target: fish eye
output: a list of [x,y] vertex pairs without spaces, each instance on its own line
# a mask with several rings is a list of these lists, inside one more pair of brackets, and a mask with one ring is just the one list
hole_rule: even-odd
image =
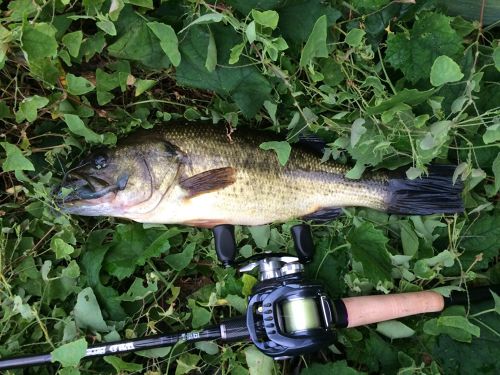
[[101,155],[96,155],[98,156],[95,156],[93,161],[94,167],[95,169],[99,170],[104,168],[107,167],[107,160],[105,156]]

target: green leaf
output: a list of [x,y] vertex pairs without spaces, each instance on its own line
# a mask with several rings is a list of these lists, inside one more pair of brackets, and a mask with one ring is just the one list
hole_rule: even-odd
[[494,187],[494,191],[492,191],[496,194],[500,189],[500,153],[498,153],[492,165],[492,170],[495,178]]
[[23,49],[27,54],[30,61],[40,59],[47,57],[55,57],[57,54],[57,49],[58,45],[55,38],[56,30],[52,25],[45,23],[36,23],[32,25],[28,23],[24,26],[21,40]]
[[164,259],[166,263],[176,271],[180,271],[185,268],[189,265],[193,257],[195,248],[196,248],[196,243],[190,243],[185,247],[181,253],[167,255]]
[[272,375],[273,373],[274,364],[272,358],[266,355],[260,351],[254,346],[248,346],[244,351],[248,368],[251,375]]
[[387,321],[378,323],[377,322],[377,326],[376,330],[383,335],[391,339],[397,339],[410,337],[414,335],[415,331],[401,322],[394,320]]
[[432,65],[438,56],[445,55],[450,57],[457,56],[462,52],[462,40],[453,29],[450,25],[450,18],[440,14],[428,12],[419,17],[415,22],[408,36],[405,32],[399,32],[394,34],[390,34],[387,41],[386,59],[394,68],[399,69],[404,73],[405,78],[412,82],[416,82],[421,79],[426,79],[430,74]]
[[202,15],[182,29],[179,33],[182,33],[189,28],[195,25],[198,25],[216,23],[221,22],[224,18],[224,14],[213,12],[215,13],[209,13]]
[[102,135],[96,133],[92,130],[86,127],[86,126],[79,116],[71,114],[64,114],[64,120],[68,127],[71,132],[77,135],[84,137],[87,142],[101,144],[115,144],[117,139],[115,134],[110,133],[100,134]]
[[490,126],[488,126],[484,134],[483,135],[483,143],[488,144],[496,142],[500,140],[500,123],[497,123]]
[[432,96],[436,91],[436,89],[430,89],[426,91],[421,91],[414,89],[408,89],[404,88],[404,89],[398,92],[394,95],[387,99],[380,102],[376,105],[367,109],[367,114],[379,114],[384,112],[393,108],[398,104],[403,103],[414,106],[423,102]]
[[209,341],[200,341],[195,343],[195,347],[199,350],[200,350],[210,355],[215,355],[219,353],[219,347],[215,342]]
[[141,266],[145,264],[148,259],[158,256],[170,249],[169,239],[179,234],[180,230],[175,227],[163,232],[159,232],[154,230],[145,230],[142,225],[136,224],[122,224],[115,227],[113,239],[111,247],[105,258],[104,265],[106,270],[111,274],[121,280],[131,275],[137,266]]
[[67,48],[70,55],[74,57],[77,57],[79,53],[83,38],[83,34],[81,30],[80,30],[66,34],[62,37],[62,44]]
[[194,330],[195,329],[206,326],[209,323],[212,316],[211,312],[204,308],[198,305],[195,300],[189,298],[188,303],[191,310],[192,316],[192,322],[191,324]]
[[[484,269],[492,259],[498,256],[498,238],[500,238],[500,216],[483,214],[464,232],[461,243],[461,247],[465,250],[460,257],[461,265],[462,269],[466,269],[474,263],[474,269]],[[481,253],[480,260],[476,259]]]
[[348,45],[352,47],[356,47],[360,45],[364,36],[367,33],[363,30],[359,29],[355,28],[355,29],[350,30],[346,36],[345,41]]
[[494,49],[492,57],[494,62],[494,64],[497,70],[500,71],[500,46],[498,46]]
[[111,56],[121,59],[127,59],[139,62],[148,67],[156,69],[167,68],[170,66],[170,61],[163,49],[162,44],[159,39],[153,32],[144,19],[135,13],[125,12],[125,8],[117,22],[117,26],[118,40],[108,47],[108,51]]
[[474,336],[479,337],[480,335],[480,328],[477,326],[469,322],[468,318],[461,316],[442,316],[438,318],[438,326],[442,326],[464,330],[465,332],[469,333]]
[[[285,6],[279,9],[279,21],[278,28],[281,33],[288,43],[295,46],[299,49],[307,40],[311,33],[315,24],[320,17],[327,16],[327,27],[334,25],[337,20],[342,16],[341,12],[329,6],[328,2],[313,1],[307,0],[296,0],[292,2],[288,1]],[[257,7],[261,6],[258,3]]]
[[240,314],[246,314],[247,308],[247,304],[246,299],[237,295],[231,294],[229,294],[224,298],[228,301],[229,305],[236,309]]
[[16,146],[12,144],[5,142],[0,142],[0,144],[4,149],[6,153],[6,158],[2,164],[2,168],[4,172],[25,170],[34,171],[35,169],[33,165],[30,160],[25,157],[20,149]]
[[49,103],[49,99],[36,95],[24,99],[19,106],[18,112],[16,112],[16,122],[20,123],[26,119],[29,122],[34,122],[37,118],[37,110],[44,107]]
[[326,42],[327,34],[327,18],[325,14],[316,21],[302,52],[300,60],[300,66],[304,67],[311,63],[315,57],[321,57],[325,58],[328,57],[328,50]]
[[498,314],[500,314],[500,296],[491,290],[490,291],[490,292],[494,300],[495,306],[495,312]]
[[153,2],[153,0],[124,0],[125,3],[134,5],[150,9],[154,9]]
[[77,302],[73,310],[73,312],[76,324],[79,328],[94,330],[100,332],[109,332],[110,330],[103,318],[99,304],[91,287],[87,287],[78,293]]
[[57,260],[58,259],[70,259],[69,255],[71,255],[74,251],[74,247],[69,244],[68,244],[61,238],[53,238],[51,242],[51,247],[54,252],[55,252]]
[[141,373],[143,369],[143,365],[138,363],[125,362],[125,361],[118,357],[109,355],[104,357],[104,361],[112,365],[116,372],[122,374],[131,372],[132,373]]
[[238,44],[237,44],[231,48],[231,52],[229,60],[229,64],[234,64],[238,62],[241,55],[245,46],[245,43],[243,42]]
[[403,250],[405,255],[413,256],[417,253],[419,245],[418,237],[411,225],[409,221],[403,221],[400,223],[401,231],[401,239]]
[[242,294],[246,297],[250,296],[252,293],[252,288],[257,284],[258,280],[254,277],[253,276],[246,273],[242,276],[243,287],[242,288]]
[[68,93],[75,95],[81,95],[85,94],[94,90],[95,86],[89,81],[83,77],[78,77],[70,73],[69,72],[66,76],[68,87]]
[[57,373],[57,375],[79,375],[81,374],[78,368],[72,367],[64,367],[60,369],[59,369]]
[[110,91],[120,86],[120,81],[118,73],[109,74],[101,69],[96,69],[96,87],[97,91]]
[[460,81],[464,76],[460,69],[459,65],[447,56],[443,55],[436,58],[431,68],[430,77],[430,81],[433,86],[440,86],[447,83]]
[[136,86],[135,93],[135,97],[139,96],[146,91],[153,87],[157,82],[156,80],[146,80],[138,79],[135,83],[135,88]]
[[113,22],[105,18],[103,18],[96,22],[96,26],[107,34],[111,36],[116,36],[117,32],[115,26]]
[[181,60],[181,56],[178,47],[178,41],[177,36],[175,32],[171,26],[162,23],[156,22],[150,22],[146,24],[152,31],[156,37],[160,40],[160,45],[162,49],[168,57],[174,66],[178,66]]
[[348,241],[351,245],[351,250],[353,258],[362,264],[364,273],[366,277],[376,284],[380,281],[391,280],[391,273],[392,265],[390,257],[386,247],[388,239],[381,231],[377,229],[370,222],[366,222],[358,227],[351,230],[347,238]]
[[241,57],[238,64],[227,67],[220,63],[213,72],[209,72],[204,65],[207,59],[207,48],[211,32],[214,38],[217,49],[217,62],[228,62],[231,48],[242,41],[231,27],[218,24],[210,25],[210,32],[204,27],[196,26],[191,29],[180,45],[182,60],[176,72],[178,84],[211,90],[225,97],[231,97],[246,117],[254,116],[265,100],[269,99],[271,85],[255,67],[248,64],[248,59]]
[[176,362],[177,364],[175,372],[175,375],[180,375],[189,374],[195,372],[199,372],[199,367],[195,365],[201,360],[199,355],[192,354],[188,353],[184,353]]
[[57,348],[51,352],[51,362],[59,362],[62,366],[67,367],[76,367],[79,363],[81,359],[85,356],[88,345],[84,337],[80,339],[66,344],[65,344]]
[[267,247],[271,234],[271,230],[269,225],[262,225],[260,226],[249,226],[248,229],[250,232],[254,241],[259,248],[264,249]]
[[264,150],[274,150],[277,155],[280,164],[283,166],[286,164],[290,156],[291,151],[291,147],[289,143],[285,141],[270,141],[261,143],[259,147]]
[[147,287],[144,286],[144,280],[136,277],[126,293],[119,297],[118,299],[122,301],[133,301],[142,300],[148,295],[157,291],[158,289],[157,282],[155,281],[151,282],[149,279],[147,282]]
[[271,28],[273,30],[277,27],[279,19],[279,15],[276,11],[270,10],[265,11],[263,12],[253,9],[252,9],[251,13],[253,18],[257,24],[262,25],[262,26]]
[[213,72],[215,69],[217,65],[217,50],[215,40],[213,35],[212,32],[209,32],[209,42],[207,48],[207,57],[205,63],[205,67],[209,72]]
[[365,164],[363,162],[359,161],[357,161],[353,168],[352,168],[346,173],[345,177],[349,179],[357,179],[361,178],[362,175],[366,168]]
[[351,147],[354,147],[358,143],[361,138],[367,131],[367,130],[364,126],[364,125],[366,121],[364,119],[360,118],[354,121],[351,128],[351,132],[350,141]]
[[76,278],[80,276],[80,268],[76,262],[75,260],[71,260],[67,267],[62,270],[62,276],[75,279]]
[[300,373],[300,375],[353,375],[357,375],[366,374],[363,372],[358,372],[356,369],[349,367],[346,360],[337,361],[324,364],[317,363],[313,363],[309,366],[304,368]]

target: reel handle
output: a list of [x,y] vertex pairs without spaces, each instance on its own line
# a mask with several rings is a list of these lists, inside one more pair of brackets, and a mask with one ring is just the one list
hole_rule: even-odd
[[212,230],[214,237],[215,247],[216,253],[219,260],[226,267],[232,267],[235,263],[235,259],[237,254],[237,250],[234,231],[234,226],[229,224],[216,225]]
[[334,302],[335,309],[337,313],[336,326],[344,328],[349,328],[361,326],[423,313],[438,312],[443,310],[445,306],[445,300],[443,296],[436,292],[430,291],[422,291],[420,292],[414,292],[389,295],[381,295],[354,297],[344,298]]
[[310,227],[306,224],[300,224],[292,227],[291,232],[294,243],[295,249],[300,262],[304,264],[311,262],[314,255],[314,245]]

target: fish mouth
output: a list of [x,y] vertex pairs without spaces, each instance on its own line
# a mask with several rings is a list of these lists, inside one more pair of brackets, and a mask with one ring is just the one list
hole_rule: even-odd
[[107,180],[96,176],[81,174],[77,172],[71,172],[64,176],[63,180],[59,187],[56,188],[56,201],[60,206],[69,203],[74,203],[78,201],[84,201],[96,199],[103,197],[111,193],[116,193],[126,188],[129,176],[128,174],[124,174],[119,177],[113,183]]

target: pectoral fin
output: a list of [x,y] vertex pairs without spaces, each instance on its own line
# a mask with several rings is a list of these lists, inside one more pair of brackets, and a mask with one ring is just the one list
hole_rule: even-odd
[[236,181],[236,169],[229,167],[222,168],[214,169],[200,173],[188,178],[184,179],[180,182],[180,186],[188,193],[188,198],[190,198],[202,194],[218,190],[231,185]]

